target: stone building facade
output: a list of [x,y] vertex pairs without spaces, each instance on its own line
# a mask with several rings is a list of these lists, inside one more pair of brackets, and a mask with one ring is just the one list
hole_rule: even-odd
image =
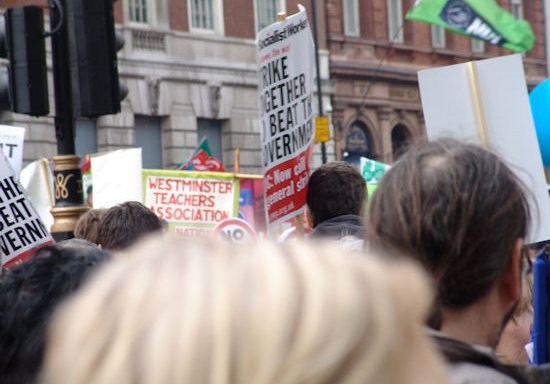
[[[274,20],[277,12],[283,10],[290,14],[297,10],[298,0],[116,0],[115,7],[117,28],[123,32],[126,43],[119,55],[119,73],[129,89],[129,96],[123,101],[121,113],[92,120],[78,120],[76,130],[76,144],[78,155],[138,146],[143,148],[144,168],[172,168],[189,157],[203,136],[207,136],[215,155],[221,158],[228,169],[232,169],[235,149],[241,148],[241,172],[259,173],[261,169],[257,87],[255,34],[258,29]],[[339,159],[354,161],[363,155],[391,163],[411,141],[425,140],[425,129],[416,74],[418,70],[507,54],[506,50],[478,42],[419,22],[403,21],[407,10],[414,4],[414,0],[326,0],[316,2],[321,58],[321,77],[323,81],[323,105],[332,122],[332,139],[328,144],[328,160]],[[547,77],[544,0],[499,0],[501,6],[530,21],[537,38],[536,47],[523,57],[529,86],[533,86]],[[25,161],[56,155],[56,140],[52,117],[34,118],[2,111],[0,117],[2,123],[26,126]],[[3,8],[33,4],[46,5],[46,0],[2,0],[0,4]],[[317,147],[313,165],[320,164],[320,155]],[[302,2],[309,9],[311,0]],[[53,111],[53,95],[50,104]]]
[[[332,111],[336,157],[353,161],[360,156],[368,156],[389,163],[393,162],[407,145],[415,141],[425,140],[425,129],[416,74],[418,70],[503,55],[512,53],[499,47],[487,45],[421,22],[403,21],[408,9],[413,6],[415,0],[326,0],[326,7],[328,48],[330,53],[330,77],[333,84]],[[544,0],[498,0],[499,4],[505,9],[530,22],[537,39],[535,47],[523,57],[528,84],[531,88],[547,77],[544,8]]]
[[[215,156],[221,158],[228,170],[233,170],[235,149],[240,148],[240,172],[260,173],[261,169],[255,35],[260,28],[275,21],[277,12],[285,11],[289,14],[296,12],[298,0],[118,0],[115,4],[116,27],[124,33],[125,45],[118,55],[119,73],[129,90],[120,113],[91,120],[78,120],[76,126],[76,147],[79,155],[132,147],[143,147],[143,165],[147,168],[173,168],[179,163],[188,159],[203,136],[207,137]],[[56,154],[56,141],[52,117],[34,118],[3,111],[1,116],[2,122],[27,127],[24,157],[26,162],[41,157],[51,157]],[[329,105],[328,58],[324,22],[324,7],[318,8],[322,76],[326,90],[324,102]],[[38,2],[27,1],[3,1],[2,6],[9,7]],[[314,162],[320,163],[320,155],[317,149]],[[329,159],[333,157],[333,146],[329,144]],[[50,104],[53,111],[53,95]]]

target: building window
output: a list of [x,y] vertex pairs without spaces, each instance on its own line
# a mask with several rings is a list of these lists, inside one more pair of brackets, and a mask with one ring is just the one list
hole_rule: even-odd
[[75,122],[75,150],[77,155],[83,158],[88,154],[92,154],[97,152],[97,131],[96,120],[92,119],[77,119]]
[[223,162],[222,130],[222,120],[211,119],[207,119],[199,118],[197,121],[197,134],[199,143],[205,136],[207,140],[213,156]]
[[197,31],[207,31],[221,33],[223,30],[223,23],[222,0],[189,0],[188,2],[190,9],[190,19],[191,29]]
[[387,0],[388,20],[388,31],[389,35],[388,37],[390,41],[395,42],[402,43],[404,39],[403,34],[402,0]]
[[358,0],[343,0],[343,6],[344,34],[350,36],[360,36],[359,15],[359,7]]
[[514,17],[518,19],[522,19],[524,18],[523,9],[523,0],[511,0],[511,12]]
[[148,6],[148,0],[128,0],[129,21],[139,23],[146,23],[145,24],[150,22],[150,18]]
[[481,40],[473,38],[471,40],[471,48],[472,52],[477,53],[484,53],[485,51],[485,43]]
[[142,162],[143,168],[152,169],[163,169],[162,152],[161,126],[159,117],[143,116],[135,115],[135,145],[142,148]]
[[432,46],[435,48],[446,48],[445,30],[442,26],[432,25],[431,28]]
[[402,124],[398,124],[392,129],[391,134],[392,144],[393,162],[399,159],[409,147],[411,142],[411,135],[408,129]]
[[285,4],[283,0],[255,0],[254,2],[256,14],[256,30],[259,31],[267,26],[273,24],[276,20],[278,12],[285,12]]
[[361,157],[373,158],[372,141],[368,127],[362,121],[355,121],[350,127],[346,139],[346,146],[345,151],[343,154],[343,160],[354,165],[359,166]]

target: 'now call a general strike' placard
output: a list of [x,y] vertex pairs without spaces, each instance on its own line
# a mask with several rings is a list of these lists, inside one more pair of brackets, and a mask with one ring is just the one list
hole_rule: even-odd
[[261,106],[261,136],[266,208],[268,221],[271,225],[283,222],[302,213],[305,205],[311,158],[314,142],[314,116],[313,103],[314,65],[314,46],[305,8],[299,5],[300,11],[281,22],[274,23],[259,32],[257,40],[258,55],[259,86]]
[[143,170],[144,194],[144,204],[169,224],[169,230],[179,237],[196,237],[212,232],[218,223],[237,215],[239,192],[239,184],[234,175],[229,173],[184,171],[162,170]]

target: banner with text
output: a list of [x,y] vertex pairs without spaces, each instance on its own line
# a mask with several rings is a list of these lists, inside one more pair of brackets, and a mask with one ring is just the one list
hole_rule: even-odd
[[143,172],[143,188],[144,204],[154,212],[162,220],[167,221],[170,232],[181,237],[196,237],[211,233],[218,223],[228,218],[237,216],[239,199],[239,183],[234,174],[215,172],[179,171],[171,170],[144,170]]
[[23,151],[25,128],[5,125],[0,125],[0,148],[7,157],[14,171],[16,179],[19,179],[19,176],[22,169],[23,157]]
[[246,175],[237,175],[239,179],[239,186],[240,192],[238,218],[242,219],[251,224],[251,225],[257,233],[264,233],[267,231],[266,224],[266,218],[264,196],[264,189],[263,178],[247,178]]
[[17,179],[14,171],[3,152],[0,150],[0,245],[2,266],[7,267],[30,257],[36,248],[49,243],[53,243],[53,239],[28,198],[25,191]]
[[268,224],[272,225],[281,223],[298,215],[303,211],[305,205],[311,158],[314,142],[314,130],[313,89],[315,69],[314,64],[314,45],[305,8],[299,5],[299,12],[289,17],[285,21],[277,22],[260,31],[257,35],[259,88],[260,95],[262,159],[263,161],[265,200]]

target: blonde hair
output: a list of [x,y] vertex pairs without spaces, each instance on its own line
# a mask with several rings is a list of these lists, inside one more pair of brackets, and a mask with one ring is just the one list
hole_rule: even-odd
[[[140,244],[116,258],[57,313],[50,331],[42,383],[49,384],[61,382],[66,384],[185,383],[252,383],[256,384],[325,383],[445,383],[442,365],[419,326],[423,322],[429,300],[429,292],[421,272],[409,264],[401,263],[389,266],[372,257],[342,254],[342,249],[328,245],[316,245],[294,242],[279,246],[266,242],[239,247],[213,240],[196,240],[153,239]],[[411,375],[410,364],[420,366],[418,375]],[[431,382],[429,372],[438,377]]]

